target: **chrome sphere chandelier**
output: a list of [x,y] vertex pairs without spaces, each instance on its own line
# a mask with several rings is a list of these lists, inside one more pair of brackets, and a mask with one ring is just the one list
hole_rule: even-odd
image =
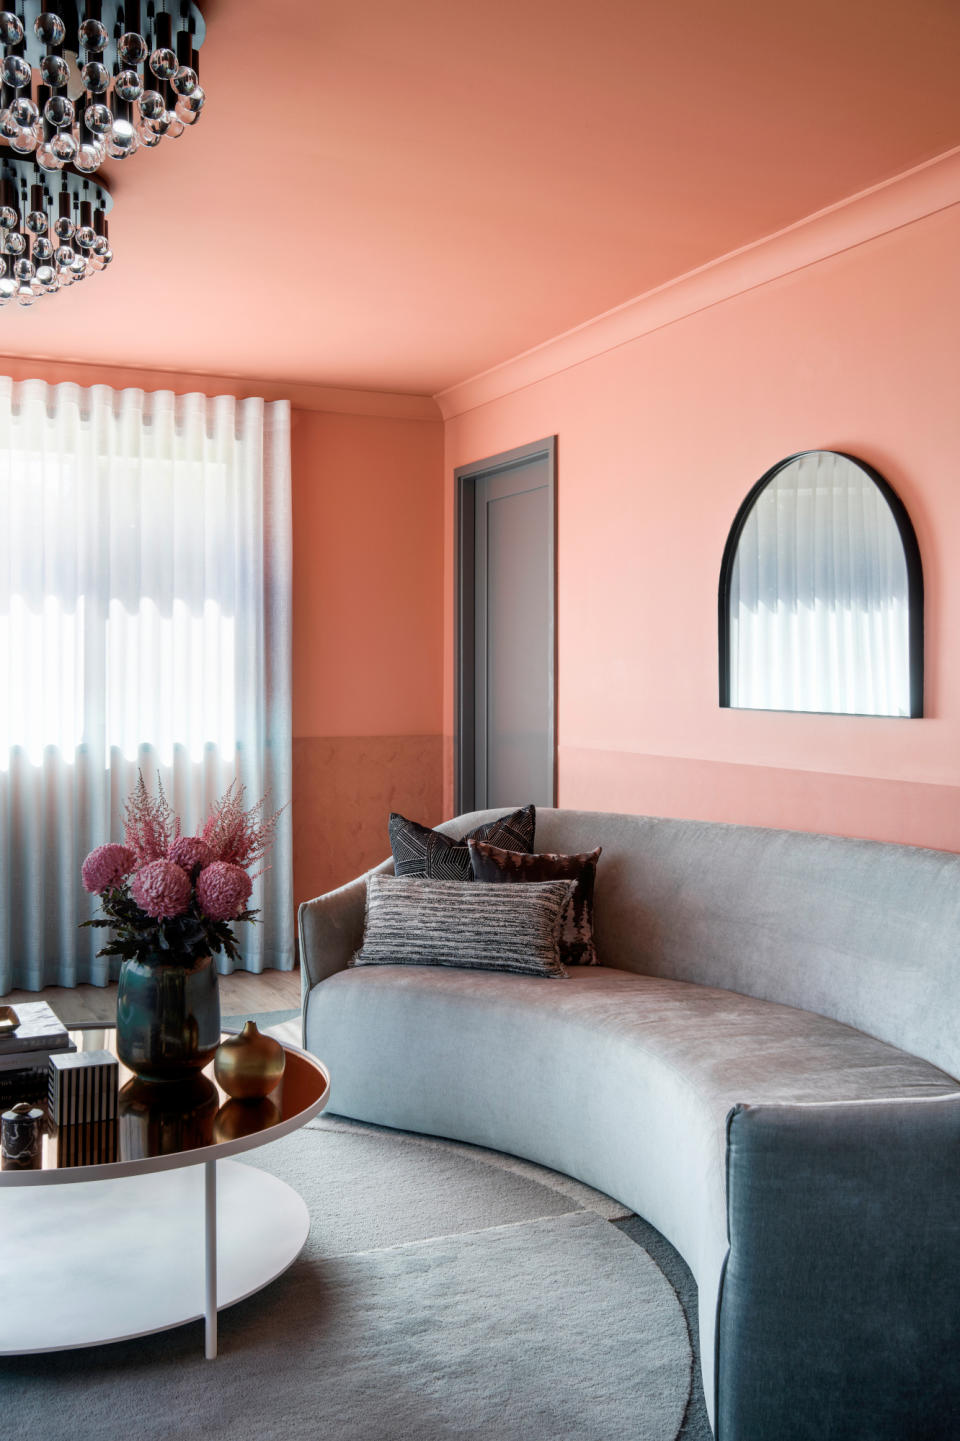
[[95,181],[64,169],[56,178],[47,175],[31,162],[5,156],[0,161],[0,238],[4,255],[0,256],[0,307],[14,300],[25,307],[102,269],[112,260],[106,217],[112,203],[108,191]]
[[205,37],[204,19],[196,0],[7,0],[8,8],[0,9],[0,248],[0,306],[15,299],[26,305],[102,268],[111,258],[106,218],[112,202],[104,181],[95,175],[102,165],[159,145],[164,138],[176,138],[199,120],[206,98],[198,76],[198,51]]
[[106,159],[121,160],[141,149],[157,146],[164,137],[175,138],[198,120],[206,99],[197,74],[197,52],[204,39],[204,22],[198,5],[187,0],[80,0],[20,0],[13,8],[0,11],[0,41],[3,45],[0,136],[17,155],[35,155],[39,167],[54,172],[69,164],[82,174],[93,174]]

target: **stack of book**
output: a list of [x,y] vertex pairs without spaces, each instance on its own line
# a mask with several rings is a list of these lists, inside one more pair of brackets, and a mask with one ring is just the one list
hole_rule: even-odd
[[39,1101],[47,1099],[49,1062],[51,1055],[73,1052],[77,1049],[66,1028],[46,1002],[18,1003],[15,1008],[19,1022],[16,1030],[0,1036],[0,1105],[5,1109],[21,1101]]

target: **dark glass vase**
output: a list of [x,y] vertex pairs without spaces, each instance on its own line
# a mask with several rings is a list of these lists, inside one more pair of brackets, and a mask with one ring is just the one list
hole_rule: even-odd
[[139,1076],[152,1081],[183,1080],[211,1062],[220,1040],[220,1008],[217,973],[212,956],[178,961],[168,953],[157,953],[146,959],[124,960],[120,970],[117,1017],[117,1051],[120,1061]]

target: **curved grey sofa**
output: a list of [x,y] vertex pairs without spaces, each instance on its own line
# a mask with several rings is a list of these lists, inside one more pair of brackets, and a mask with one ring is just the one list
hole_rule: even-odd
[[[698,1283],[703,1386],[718,1441],[899,1441],[960,1435],[960,1063],[960,855],[822,836],[687,821],[538,809],[536,848],[570,853],[604,846],[597,879],[596,932],[602,967],[574,969],[568,981],[403,966],[345,969],[363,934],[365,877],[300,907],[305,1045],[328,1063],[332,1079],[330,1110],[353,1118],[463,1140],[524,1156],[609,1193],[651,1221],[684,1255]],[[462,816],[440,828],[458,837],[500,811]]]

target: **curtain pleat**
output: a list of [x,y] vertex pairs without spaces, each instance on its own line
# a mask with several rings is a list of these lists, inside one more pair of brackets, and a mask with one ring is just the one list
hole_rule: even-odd
[[898,529],[885,498],[868,474],[842,456],[821,452],[801,457],[783,469],[763,490],[744,524],[732,570],[730,590],[730,660],[731,704],[743,708],[908,716],[910,703],[907,565]]
[[[249,805],[267,793],[270,810],[288,803],[291,791],[291,537],[289,404],[280,402],[25,382],[0,378],[0,990],[107,982],[118,965],[95,957],[103,935],[77,926],[96,911],[80,882],[80,862],[95,845],[122,838],[122,806],[141,770],[152,788],[160,778],[188,834],[200,828],[211,803],[236,776],[246,786]],[[295,963],[290,810],[284,812],[265,874],[255,882],[253,904],[261,906],[263,925],[239,927],[243,968],[256,971]]]

